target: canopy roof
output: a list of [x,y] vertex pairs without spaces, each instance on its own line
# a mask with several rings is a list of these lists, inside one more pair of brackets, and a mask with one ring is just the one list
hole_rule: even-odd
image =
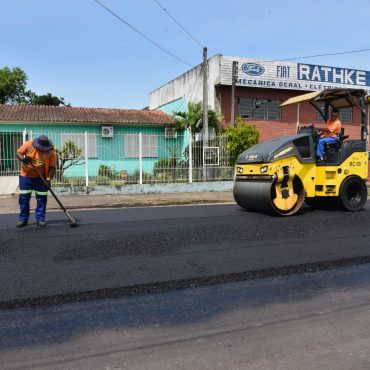
[[[350,107],[354,106],[358,106],[358,100],[366,96],[366,91],[362,89],[331,89],[325,90],[317,91],[305,94],[290,98],[281,104],[280,106],[285,106],[298,103],[310,101],[311,102],[323,102],[328,101],[332,107],[337,108],[337,109]],[[370,101],[368,96],[368,101]]]

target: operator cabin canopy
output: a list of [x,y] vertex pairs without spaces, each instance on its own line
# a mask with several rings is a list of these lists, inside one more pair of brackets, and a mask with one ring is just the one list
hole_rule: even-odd
[[[289,105],[296,104],[303,102],[323,102],[328,101],[332,107],[338,109],[352,107],[357,105],[358,98],[366,97],[366,91],[362,89],[336,89],[334,90],[325,90],[317,91],[305,94],[288,99],[280,105],[281,107]],[[351,95],[354,97],[356,98],[352,98]],[[368,97],[369,102],[370,97]]]
[[319,104],[325,102],[330,104],[333,108],[340,109],[354,107],[359,107],[359,99],[363,100],[366,104],[370,102],[370,96],[366,97],[366,91],[363,89],[330,89],[328,90],[324,90],[307,93],[302,95],[290,98],[283,102],[280,107],[296,104],[297,106],[297,119],[296,128],[297,132],[299,131],[300,121],[300,103],[308,102],[314,106],[320,113],[324,119],[327,119],[326,114],[322,114]]

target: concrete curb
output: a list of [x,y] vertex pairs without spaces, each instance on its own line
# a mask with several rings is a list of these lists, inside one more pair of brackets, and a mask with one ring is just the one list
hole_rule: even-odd
[[[57,195],[60,200],[67,210],[106,208],[125,208],[142,207],[165,206],[185,205],[198,204],[234,203],[233,195],[231,191],[216,191],[214,192],[202,192],[180,193],[156,194],[116,195]],[[0,196],[0,214],[19,213],[18,198],[18,194],[11,196]],[[47,207],[48,211],[60,210],[59,206],[53,197],[49,194]],[[35,209],[36,201],[33,196],[31,199],[31,210]]]

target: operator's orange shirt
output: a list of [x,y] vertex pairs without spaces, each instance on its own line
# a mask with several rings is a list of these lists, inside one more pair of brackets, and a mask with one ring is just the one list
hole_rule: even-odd
[[337,137],[337,134],[339,134],[341,130],[341,123],[339,119],[337,118],[334,119],[330,118],[327,120],[326,129],[330,130],[328,131],[330,132],[324,132],[323,135],[324,138],[335,137]]
[[[45,151],[40,151],[34,147],[30,148],[33,142],[32,140],[26,142],[18,149],[18,153],[22,155],[26,155],[33,158],[33,163],[37,168],[40,172],[44,178],[46,178],[50,167],[56,167],[56,154],[55,150]],[[31,178],[37,178],[39,177],[37,173],[30,164],[26,166],[22,161],[21,171],[20,175]]]

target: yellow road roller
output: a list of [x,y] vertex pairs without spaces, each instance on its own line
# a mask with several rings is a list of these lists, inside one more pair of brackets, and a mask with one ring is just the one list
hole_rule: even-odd
[[233,191],[234,198],[237,204],[247,210],[270,212],[283,216],[292,215],[299,211],[304,201],[309,205],[315,207],[326,205],[343,208],[349,211],[357,211],[363,208],[367,198],[368,159],[367,142],[367,123],[365,103],[369,101],[365,91],[361,89],[334,89],[309,93],[288,99],[281,106],[308,102],[316,108],[326,122],[329,115],[330,109],[354,107],[361,112],[361,140],[349,140],[343,129],[339,135],[336,142],[325,148],[324,161],[316,161],[315,150],[318,137],[318,131],[313,125],[302,127],[296,135],[280,137],[254,146],[245,151],[237,158]]

